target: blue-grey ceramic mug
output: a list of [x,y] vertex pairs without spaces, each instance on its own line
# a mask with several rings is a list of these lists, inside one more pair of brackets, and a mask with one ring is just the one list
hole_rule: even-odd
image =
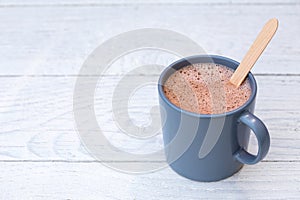
[[[223,65],[233,69],[237,68],[239,64],[238,62],[225,57],[210,55],[200,55],[182,59],[173,63],[162,72],[158,84],[159,99],[161,114],[162,127],[166,158],[168,163],[173,170],[179,174],[187,178],[198,181],[217,181],[228,177],[239,171],[244,164],[254,164],[262,160],[266,155],[269,149],[270,143],[270,139],[268,131],[262,121],[253,114],[254,110],[257,90],[257,85],[253,75],[249,72],[248,77],[251,88],[251,96],[245,104],[235,110],[221,114],[199,114],[187,111],[180,108],[171,103],[164,94],[163,87],[164,83],[174,71],[191,64],[200,63],[214,63]],[[247,150],[251,128],[257,139],[258,147],[258,153],[255,155],[250,154]]]

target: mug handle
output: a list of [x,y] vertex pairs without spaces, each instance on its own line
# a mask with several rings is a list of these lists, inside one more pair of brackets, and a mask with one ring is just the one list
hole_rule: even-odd
[[262,160],[266,155],[269,149],[270,145],[270,137],[267,129],[263,122],[261,120],[251,113],[247,111],[243,112],[245,113],[242,113],[238,120],[238,122],[242,123],[249,127],[253,132],[255,135],[257,139],[258,145],[258,153],[256,156],[251,154],[241,147],[234,155],[235,158],[240,162],[244,164],[255,164]]

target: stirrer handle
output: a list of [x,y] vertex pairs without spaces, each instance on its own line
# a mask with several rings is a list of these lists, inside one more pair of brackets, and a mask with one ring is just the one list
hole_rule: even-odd
[[269,43],[276,31],[278,26],[278,19],[274,18],[268,21],[263,28],[255,40],[245,56],[244,57],[239,66],[235,71],[230,80],[230,82],[236,86],[237,87],[241,86],[240,85],[246,77],[249,72],[260,56],[266,47]]

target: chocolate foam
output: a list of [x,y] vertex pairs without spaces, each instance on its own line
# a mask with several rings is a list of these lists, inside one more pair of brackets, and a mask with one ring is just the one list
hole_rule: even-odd
[[174,104],[184,110],[201,114],[218,114],[234,110],[243,105],[249,98],[251,94],[251,88],[248,78],[243,82],[241,86],[237,88],[228,81],[232,75],[234,70],[225,66],[213,63],[199,63],[184,67],[180,70],[176,71],[168,78],[163,87],[164,92],[167,98]]

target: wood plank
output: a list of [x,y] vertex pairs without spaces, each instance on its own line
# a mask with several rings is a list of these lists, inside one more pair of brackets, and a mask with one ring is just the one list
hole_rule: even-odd
[[31,163],[18,162],[14,163],[0,163],[0,183],[1,187],[0,198],[3,199],[106,199],[120,199],[124,200],[141,199],[196,199],[263,199],[298,199],[300,194],[300,162],[288,163],[262,163],[252,166],[246,166],[238,173],[232,177],[222,181],[209,183],[204,183],[191,181],[180,176],[168,168],[150,174],[136,175],[121,173],[108,168],[98,163]]
[[[0,136],[0,160],[94,160],[84,149],[78,137],[73,114],[73,93],[76,77],[1,77],[0,82],[0,125],[1,129]],[[300,144],[300,108],[299,103],[300,93],[299,89],[300,83],[300,76],[256,76],[259,87],[257,98],[256,113],[266,124],[271,134],[271,148],[266,160],[272,161],[289,160],[300,160],[299,148]],[[121,77],[117,76],[105,76],[99,80],[95,94],[95,110],[98,122],[106,137],[118,148],[137,153],[150,153],[163,147],[161,134],[148,140],[134,140],[123,133],[115,123],[112,113],[111,101],[114,89]],[[152,106],[157,105],[157,93],[155,83],[138,89],[130,99],[128,109],[132,122],[139,126],[146,125],[150,122],[149,112]],[[251,140],[250,150],[255,153],[255,140]],[[96,77],[85,77],[87,83]],[[136,80],[142,76],[133,76],[131,80]]]
[[[0,7],[0,38],[0,58],[1,62],[0,75],[76,75],[87,56],[101,43],[116,35],[130,30],[148,27],[168,29],[184,34],[199,43],[207,53],[223,55],[240,61],[263,25],[271,17],[277,17],[280,21],[278,33],[255,66],[253,72],[263,74],[300,74],[300,70],[298,66],[300,62],[299,50],[300,42],[296,37],[300,31],[300,18],[299,11],[300,5],[246,5],[233,5],[229,4],[211,5],[178,5],[147,5],[109,6],[39,7]],[[179,57],[158,51],[143,51],[133,53],[120,58],[110,69],[108,73],[114,74],[126,72],[135,67],[145,64],[159,64],[166,66]],[[154,72],[150,69],[147,74]],[[247,29],[243,27],[247,23]]]

